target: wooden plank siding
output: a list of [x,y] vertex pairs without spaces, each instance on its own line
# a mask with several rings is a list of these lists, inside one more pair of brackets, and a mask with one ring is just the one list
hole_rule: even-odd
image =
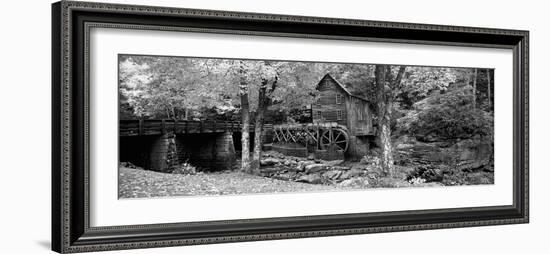
[[318,96],[316,101],[312,106],[312,118],[314,123],[330,122],[334,122],[347,127],[352,136],[374,135],[374,131],[372,123],[373,113],[370,107],[370,103],[366,100],[353,95],[347,91],[333,78],[327,74],[317,85]]
[[[321,80],[317,88],[318,92],[319,92],[316,103],[312,107],[313,114],[312,118],[314,123],[323,122],[335,122],[343,125],[347,125],[347,119],[345,97],[347,97],[345,91],[338,86],[330,77],[326,76]],[[339,103],[337,103],[337,96],[342,96],[344,99]],[[338,111],[342,111],[341,117],[339,117]]]
[[348,99],[346,100],[347,114],[348,123],[347,124],[348,128],[351,133],[351,135],[358,136],[373,134],[372,115],[368,102],[352,96],[348,96]]

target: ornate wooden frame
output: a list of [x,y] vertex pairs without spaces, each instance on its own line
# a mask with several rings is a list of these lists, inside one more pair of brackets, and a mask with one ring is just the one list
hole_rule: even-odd
[[[139,248],[308,237],[461,227],[522,223],[527,223],[529,218],[528,137],[528,74],[529,68],[528,31],[356,20],[187,9],[96,3],[63,1],[52,4],[52,223],[52,250],[64,253]],[[187,31],[299,37],[390,42],[435,45],[454,45],[513,49],[514,59],[514,99],[513,103],[514,135],[514,156],[513,160],[514,182],[513,206],[471,207],[448,209],[310,216],[222,221],[106,227],[89,227],[88,160],[88,65],[88,32],[91,27],[105,27],[156,30]]]

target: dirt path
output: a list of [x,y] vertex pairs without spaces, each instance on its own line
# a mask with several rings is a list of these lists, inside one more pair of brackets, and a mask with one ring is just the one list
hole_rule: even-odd
[[297,192],[324,191],[333,190],[342,190],[342,187],[285,181],[242,173],[238,172],[234,172],[202,173],[194,175],[186,175],[162,173],[140,169],[136,169],[121,167],[119,169],[119,198],[138,198],[151,197],[174,196],[215,195],[228,195],[243,194],[266,193]]

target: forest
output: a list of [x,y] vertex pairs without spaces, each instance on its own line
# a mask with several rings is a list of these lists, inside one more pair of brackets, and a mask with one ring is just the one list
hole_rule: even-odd
[[[311,116],[307,113],[318,98],[317,84],[328,73],[342,85],[345,90],[370,102],[376,132],[367,152],[358,158],[347,158],[338,165],[352,169],[358,164],[371,169],[358,173],[370,182],[371,187],[375,181],[380,187],[401,187],[401,183],[412,184],[438,183],[442,185],[493,184],[493,123],[494,69],[409,66],[381,64],[364,64],[230,59],[120,55],[119,60],[119,119],[163,119],[203,121],[209,119],[237,120],[242,123],[241,148],[237,171],[260,176],[262,166],[287,165],[301,162],[265,150],[261,135],[250,135],[250,128],[261,134],[264,124],[278,122],[303,124],[311,121]],[[285,179],[299,180],[300,175]],[[376,176],[367,176],[369,172],[376,172]],[[274,164],[267,157],[278,160]],[[270,174],[279,178],[284,174]]]

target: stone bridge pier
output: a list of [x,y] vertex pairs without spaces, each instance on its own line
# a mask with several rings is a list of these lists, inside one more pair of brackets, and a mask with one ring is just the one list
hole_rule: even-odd
[[232,168],[236,160],[235,149],[232,132],[206,133],[184,134],[176,134],[173,132],[167,132],[161,135],[139,136],[128,136],[120,137],[119,144],[119,161],[123,162],[128,161],[134,164],[151,170],[163,172],[171,172],[174,167],[183,162],[188,162],[195,166],[197,166],[211,170],[223,170]]
[[193,165],[209,169],[215,171],[231,169],[234,165],[236,160],[235,148],[233,140],[233,136],[232,132],[225,132],[221,133],[202,133],[198,135],[196,134],[180,134],[175,137],[175,141],[178,157],[180,162],[189,162]]

